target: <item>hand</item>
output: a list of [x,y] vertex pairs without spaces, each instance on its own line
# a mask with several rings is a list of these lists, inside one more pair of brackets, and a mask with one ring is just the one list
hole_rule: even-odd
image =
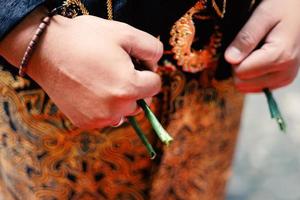
[[[225,56],[226,60],[233,65],[235,77],[235,82],[238,89],[243,92],[260,92],[264,88],[275,89],[287,85],[293,81],[297,74],[300,62],[300,11],[299,13],[300,4],[300,0],[263,0],[246,24],[226,51]],[[262,46],[257,46],[262,43]]]
[[[160,77],[156,74],[150,71],[136,71],[132,62],[131,57],[137,58],[148,66],[150,70],[154,70],[157,66],[157,62],[162,55],[163,49],[161,42],[147,33],[143,32],[123,23],[101,19],[91,16],[82,16],[74,19],[70,19],[60,16],[55,16],[48,27],[30,61],[27,72],[47,93],[66,116],[77,126],[88,129],[97,128],[101,128],[108,125],[118,124],[121,118],[125,116],[135,115],[139,110],[135,100],[152,97],[160,91],[161,83]],[[3,54],[10,62],[17,66],[33,33],[41,18],[41,11],[37,11],[23,21],[0,45]],[[34,27],[31,31],[30,27]]]

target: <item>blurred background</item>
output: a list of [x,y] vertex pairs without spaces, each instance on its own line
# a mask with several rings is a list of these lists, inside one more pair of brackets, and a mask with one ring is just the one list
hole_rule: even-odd
[[288,129],[287,134],[282,134],[274,121],[270,119],[269,111],[267,105],[265,95],[248,95],[246,101],[240,135],[234,162],[233,175],[229,183],[227,200],[300,200],[300,76],[293,84],[285,88],[275,91],[274,94],[288,125]]

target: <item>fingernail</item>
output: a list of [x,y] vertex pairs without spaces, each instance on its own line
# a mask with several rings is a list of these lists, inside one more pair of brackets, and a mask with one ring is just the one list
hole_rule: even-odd
[[239,62],[242,58],[242,54],[240,50],[238,48],[234,47],[229,47],[227,50],[226,55],[227,53],[227,59],[228,57],[231,61],[232,60],[236,62]]

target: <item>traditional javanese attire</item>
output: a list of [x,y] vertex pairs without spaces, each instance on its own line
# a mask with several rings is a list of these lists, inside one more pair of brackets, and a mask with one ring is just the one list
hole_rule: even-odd
[[[156,138],[149,124],[143,114],[137,116],[137,120],[160,155],[155,161],[150,160],[146,150],[133,129],[128,123],[118,128],[105,128],[101,130],[87,131],[74,127],[55,105],[39,85],[28,77],[18,77],[17,70],[2,59],[0,75],[0,199],[42,200],[78,200],[94,199],[133,200],[149,199],[158,200],[216,200],[224,198],[225,185],[229,176],[237,135],[243,101],[243,96],[234,89],[230,66],[223,60],[223,52],[248,17],[255,6],[251,0],[227,0],[225,17],[219,16],[211,1],[183,0],[113,0],[114,20],[122,21],[160,38],[165,46],[165,53],[160,62],[159,72],[163,81],[162,91],[154,100],[152,108],[175,141],[168,147],[164,147]],[[0,4],[0,40],[27,15],[38,6],[44,4],[46,0],[2,0]],[[80,0],[69,0],[68,17],[75,17],[80,14],[88,14],[106,18],[106,0],[81,0],[86,12],[79,8]],[[50,1],[47,6],[62,5],[62,1]],[[222,10],[223,1],[219,0],[215,4]],[[75,3],[78,7],[74,8]]]

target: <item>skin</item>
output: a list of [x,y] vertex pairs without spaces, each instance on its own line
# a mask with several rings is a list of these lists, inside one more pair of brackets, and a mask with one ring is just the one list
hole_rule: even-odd
[[[101,128],[106,126],[119,124],[123,116],[135,115],[140,112],[135,100],[149,98],[160,92],[161,82],[159,75],[150,71],[136,71],[130,57],[138,59],[148,66],[150,70],[156,70],[157,62],[163,54],[163,46],[161,42],[152,36],[123,23],[105,20],[91,16],[82,16],[72,20],[61,16],[55,16],[38,44],[28,66],[27,74],[41,86],[61,110],[76,126],[86,129]],[[0,54],[15,66],[18,66],[30,40],[40,22],[41,18],[45,16],[46,12],[43,8],[39,8],[27,17],[0,43]]]
[[[104,20],[90,16],[81,16],[72,20],[56,15],[41,40],[29,64],[27,73],[42,87],[67,117],[78,127],[87,129],[100,128],[105,126],[118,124],[123,116],[136,115],[139,111],[135,100],[152,97],[160,91],[161,83],[159,76],[149,70],[141,72],[134,69],[131,57],[139,59],[154,72],[157,67],[157,62],[162,55],[163,49],[162,43],[148,34],[123,23]],[[279,0],[264,0],[225,52],[225,59],[233,65],[236,87],[243,92],[258,92],[267,87],[273,89],[284,86],[292,82],[296,76],[300,60],[300,22],[298,9],[300,5],[300,0],[287,0],[283,3]],[[28,16],[0,42],[0,55],[4,56],[13,65],[18,66],[27,46],[41,19],[47,13],[43,8],[39,8]],[[261,41],[263,45],[257,48]]]
[[265,88],[276,89],[290,84],[295,78],[299,69],[300,59],[300,11],[299,13],[300,4],[300,0],[288,0],[284,1],[278,0],[263,0],[249,20],[236,37],[225,53],[226,60],[233,65],[233,69],[235,76],[235,82],[238,89],[242,92],[260,92]]

